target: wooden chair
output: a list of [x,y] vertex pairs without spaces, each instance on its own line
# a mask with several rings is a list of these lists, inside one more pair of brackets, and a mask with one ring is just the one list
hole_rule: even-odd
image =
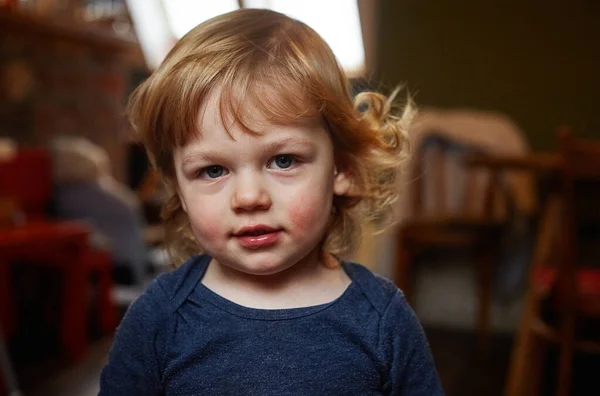
[[597,212],[597,203],[600,196],[600,143],[574,139],[568,128],[562,128],[558,134],[561,161],[555,176],[554,190],[544,206],[526,292],[522,316],[513,348],[505,389],[504,396],[533,396],[541,394],[541,375],[543,371],[548,343],[554,343],[558,348],[558,361],[556,381],[556,396],[566,396],[570,394],[574,349],[586,352],[600,352],[600,339],[589,339],[584,332],[586,323],[600,317],[600,263],[588,263],[582,252],[580,229],[583,219],[600,221],[600,217],[593,220],[593,214],[585,204],[587,199],[596,197],[591,207]]
[[[409,300],[413,297],[413,281],[411,271],[415,257],[419,252],[433,248],[458,249],[474,253],[476,260],[478,303],[477,325],[478,331],[478,344],[481,350],[485,349],[489,339],[492,280],[499,238],[503,227],[503,222],[499,220],[496,211],[501,203],[499,199],[504,198],[506,204],[507,197],[499,176],[499,170],[479,173],[467,168],[464,159],[481,151],[476,148],[462,146],[458,147],[451,142],[436,138],[420,147],[416,153],[417,158],[410,184],[412,210],[411,217],[402,223],[396,239],[396,262],[395,283],[402,289]],[[459,169],[448,169],[450,156],[458,160]],[[449,179],[452,174],[462,173],[463,178],[462,183],[456,183]],[[425,185],[431,186],[426,196],[433,199],[426,208]],[[454,207],[448,204],[450,194],[457,196]]]

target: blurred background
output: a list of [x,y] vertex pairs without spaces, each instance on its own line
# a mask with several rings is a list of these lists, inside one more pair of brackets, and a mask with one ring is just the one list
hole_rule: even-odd
[[350,79],[352,94],[372,89],[388,93],[401,84],[420,110],[409,132],[414,153],[398,181],[401,197],[396,207],[398,224],[381,234],[371,235],[369,223],[360,247],[346,258],[361,262],[401,286],[425,327],[447,395],[600,395],[597,379],[600,326],[599,214],[600,151],[600,3],[590,0],[504,1],[318,0],[0,0],[0,369],[0,396],[18,388],[26,395],[95,396],[114,331],[129,304],[155,276],[171,268],[162,248],[164,234],[158,215],[166,194],[124,116],[126,100],[136,86],[148,77],[180,37],[207,18],[242,7],[271,8],[310,24],[330,45]]

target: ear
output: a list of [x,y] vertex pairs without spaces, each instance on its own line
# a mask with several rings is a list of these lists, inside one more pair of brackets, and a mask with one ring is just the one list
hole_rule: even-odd
[[347,194],[350,189],[351,185],[351,180],[350,175],[346,172],[339,171],[335,170],[334,173],[334,180],[333,191],[335,195],[342,196]]
[[185,213],[187,213],[188,212],[186,204],[183,198],[179,195],[179,199],[182,207]]
[[178,188],[177,194],[178,198],[182,208],[186,214],[188,212],[186,203],[182,196]]

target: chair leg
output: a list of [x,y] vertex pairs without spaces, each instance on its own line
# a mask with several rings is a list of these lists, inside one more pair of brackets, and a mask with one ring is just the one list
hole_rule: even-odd
[[86,270],[85,259],[88,257],[85,251],[88,247],[80,246],[78,254],[79,260],[66,267],[65,282],[65,289],[63,295],[63,305],[64,309],[61,326],[61,340],[70,358],[76,360],[80,358],[84,355],[87,344],[88,331],[86,314],[87,308],[87,300],[86,295],[88,284],[88,273]]
[[116,316],[115,307],[112,300],[112,272],[110,268],[110,262],[107,262],[107,265],[103,265],[99,268],[98,275],[98,287],[99,291],[98,295],[99,303],[98,302],[100,324],[101,330],[105,335],[113,332],[116,326]]
[[21,395],[16,375],[14,371],[13,365],[9,355],[2,328],[0,325],[0,395],[4,394],[2,390],[7,389],[7,396],[17,396]]
[[575,323],[575,318],[573,313],[567,313],[563,321],[560,336],[561,334],[558,370],[558,377],[557,396],[568,396],[570,391],[573,359]]
[[494,253],[491,246],[483,246],[478,254],[479,256],[477,262],[478,284],[478,312],[477,320],[478,342],[478,349],[480,353],[484,353],[489,349],[490,337],[490,317],[492,294],[492,283],[494,264]]
[[523,311],[513,347],[504,391],[504,396],[531,396],[524,391],[529,380],[528,371],[531,366],[532,360],[532,351],[537,338],[532,329],[535,318],[538,316],[539,307],[537,298],[532,290],[528,290],[525,296]]
[[536,396],[541,395],[542,387],[542,383],[548,347],[548,342],[540,337],[534,337],[532,344],[531,363],[531,371],[528,390],[527,395]]
[[0,325],[3,326],[5,334],[9,337],[16,331],[16,317],[13,306],[11,282],[10,277],[10,265],[8,261],[0,260]]
[[[539,317],[540,303],[530,284],[525,294],[524,299],[523,311],[513,348],[504,392],[504,396],[530,396],[523,391],[528,380],[527,371],[531,365],[529,353],[535,341],[535,336],[532,329],[535,320]],[[560,229],[559,223],[560,215],[560,199],[556,196],[551,196],[544,206],[542,213],[531,264],[529,271],[529,278],[531,279],[532,274],[545,263],[556,240],[556,230]]]

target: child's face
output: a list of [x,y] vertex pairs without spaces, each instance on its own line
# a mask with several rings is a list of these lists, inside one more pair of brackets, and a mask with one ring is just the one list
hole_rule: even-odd
[[302,260],[317,258],[316,250],[323,237],[331,215],[333,195],[344,195],[349,187],[349,180],[345,174],[335,170],[332,141],[322,123],[315,122],[297,126],[279,126],[263,122],[260,129],[261,135],[246,134],[238,124],[230,127],[231,139],[222,123],[215,97],[208,99],[200,125],[202,136],[193,139],[185,146],[175,151],[174,158],[180,197],[196,238],[204,250],[222,265],[250,274],[259,275],[274,274],[289,268]]

